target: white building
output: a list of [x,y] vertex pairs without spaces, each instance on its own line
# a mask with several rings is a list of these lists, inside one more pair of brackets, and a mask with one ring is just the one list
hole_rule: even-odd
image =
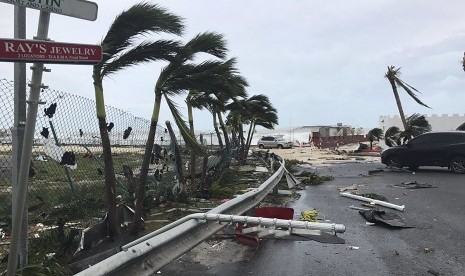
[[[445,114],[439,115],[436,114],[428,115],[425,114],[426,119],[430,124],[432,128],[432,131],[445,131],[456,130],[459,126],[465,122],[465,115],[454,114],[452,115]],[[399,114],[394,116],[379,116],[379,127],[385,132],[389,127],[396,126],[403,130],[403,126]]]

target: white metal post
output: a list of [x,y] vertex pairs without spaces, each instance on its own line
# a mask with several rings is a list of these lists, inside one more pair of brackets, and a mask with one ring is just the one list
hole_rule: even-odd
[[[18,249],[21,242],[21,238],[20,231],[25,207],[25,203],[27,195],[27,183],[32,151],[33,142],[39,101],[40,91],[42,87],[42,75],[44,68],[43,63],[34,63],[32,69],[33,70],[32,79],[30,86],[31,87],[29,96],[26,122],[18,178],[18,195],[17,200],[13,202],[15,213],[12,219],[12,232],[7,271],[7,276],[14,276],[16,271],[18,258]],[[50,20],[50,12],[41,11],[40,14],[36,40],[47,40]]]
[[[22,62],[14,62],[14,124],[11,131],[12,133],[12,202],[16,202],[18,199],[18,176],[23,142],[25,122],[26,120],[26,63]],[[27,218],[27,208],[24,209],[21,229],[19,233],[21,236],[18,253],[19,255],[19,264],[21,268],[26,266],[28,262],[27,251],[28,253],[27,230],[28,225]],[[26,39],[26,7],[14,6],[14,37],[18,39]],[[16,212],[15,205],[12,205],[12,217]],[[24,205],[27,206],[27,201]]]

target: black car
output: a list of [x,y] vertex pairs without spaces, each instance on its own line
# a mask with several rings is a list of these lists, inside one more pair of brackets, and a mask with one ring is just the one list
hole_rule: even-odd
[[453,172],[460,173],[465,173],[465,131],[451,131],[447,132],[431,132],[420,135],[412,139],[406,144],[389,148],[383,151],[381,155],[381,162],[387,165],[400,168],[407,167],[414,170],[421,166],[437,166],[450,168]]

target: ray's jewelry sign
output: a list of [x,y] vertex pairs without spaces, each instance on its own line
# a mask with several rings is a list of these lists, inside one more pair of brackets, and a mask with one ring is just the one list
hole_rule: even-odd
[[74,44],[68,43],[52,42],[32,40],[10,39],[4,39],[0,38],[0,61],[38,62],[49,63],[76,64],[95,64],[100,62],[102,58],[102,48],[98,45]]
[[98,7],[96,3],[91,2],[83,0],[0,0],[2,2],[15,5],[44,11],[68,16],[74,17],[91,21],[95,21],[97,17]]

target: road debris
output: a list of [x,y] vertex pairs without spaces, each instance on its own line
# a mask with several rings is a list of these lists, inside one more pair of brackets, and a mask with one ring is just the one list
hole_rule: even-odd
[[398,228],[413,228],[413,226],[406,226],[401,217],[396,214],[391,212],[387,212],[380,210],[375,209],[375,210],[362,211],[362,210],[358,212],[369,222],[374,223],[379,223],[377,224]]
[[434,270],[430,269],[428,269],[427,272],[435,276],[441,275],[440,274],[440,273]]
[[302,221],[317,222],[319,221],[318,216],[318,211],[315,209],[310,210],[302,211],[300,216],[300,220]]
[[341,196],[359,200],[371,203],[373,202],[375,204],[386,207],[394,209],[401,211],[403,211],[405,210],[405,206],[403,205],[397,205],[383,201],[373,199],[361,196],[348,193],[340,193]]
[[348,207],[355,210],[368,211],[372,209],[365,208],[357,207],[353,205],[352,205]]
[[357,246],[349,246],[346,248],[353,250],[358,250],[361,248]]
[[395,184],[390,187],[394,187],[406,189],[415,189],[434,188],[439,188],[437,187],[427,183],[423,183],[415,181],[412,181],[408,182],[403,182],[400,184]]
[[352,191],[357,190],[359,185],[357,184],[353,184],[351,185],[346,187],[338,188],[338,191],[341,192]]

